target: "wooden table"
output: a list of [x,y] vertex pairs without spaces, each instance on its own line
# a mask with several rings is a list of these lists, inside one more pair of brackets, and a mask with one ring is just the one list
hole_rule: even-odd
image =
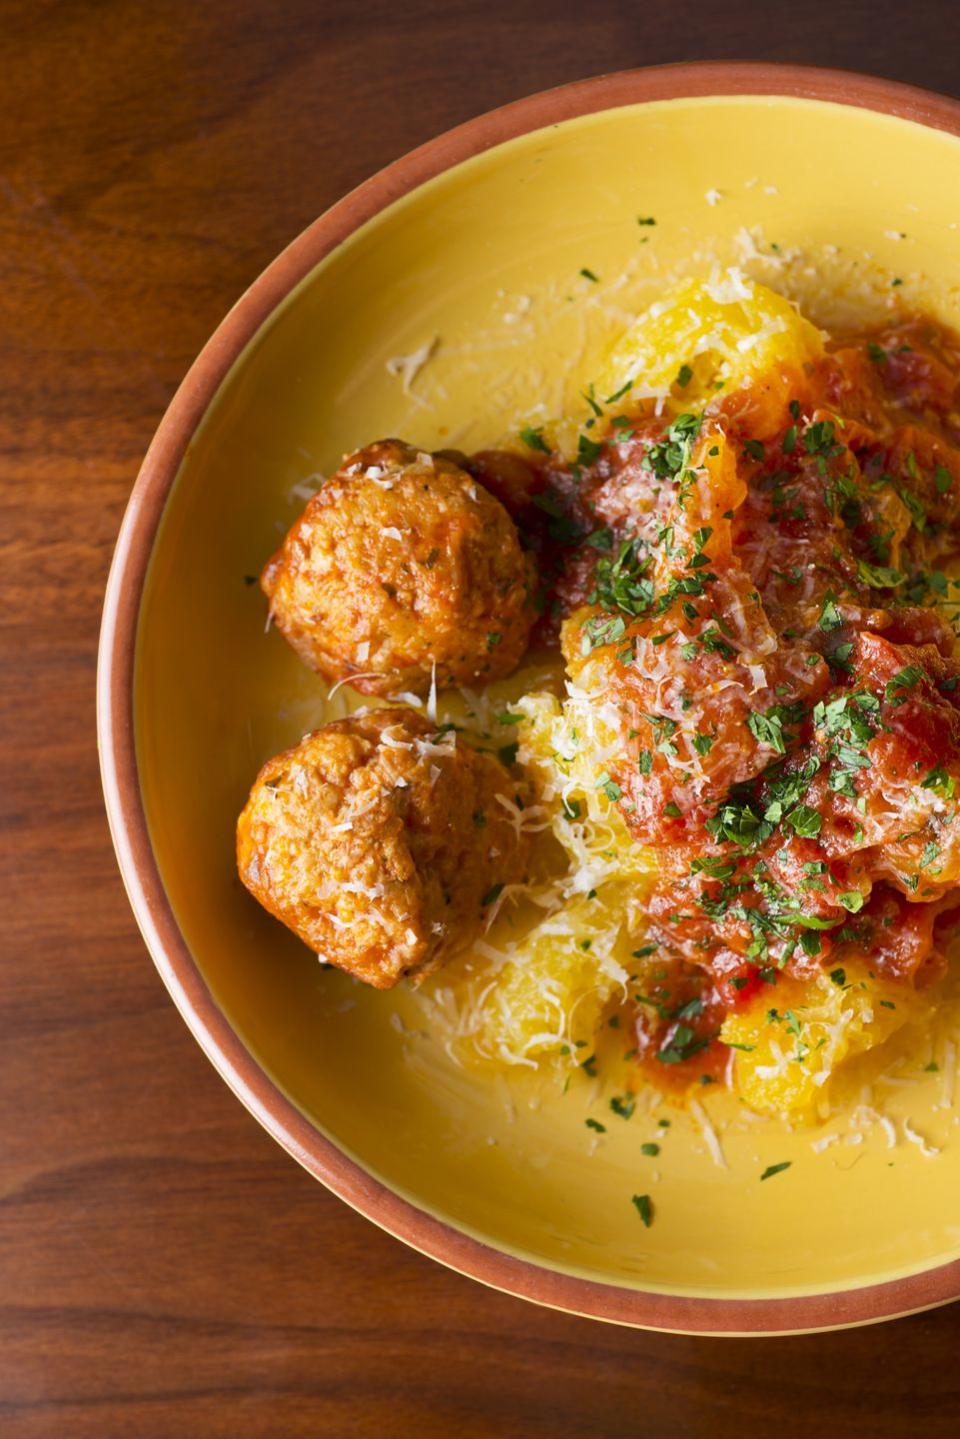
[[849,1436],[960,1433],[960,1306],[875,1329],[789,1340],[743,1342],[642,1335],[543,1311],[481,1288],[404,1249],[327,1194],[276,1147],[230,1095],[189,1036],[148,960],[120,887],[102,809],[94,740],[94,671],[101,596],[117,527],[145,446],[188,363],[235,297],[287,240],[333,200],[387,161],[452,124],[523,93],[606,69],[679,59],[749,56],[858,67],[946,90],[958,84],[954,0],[913,0],[908,10],[870,0],[653,4],[418,0],[320,0],[112,1],[6,0],[0,7],[0,366],[2,665],[0,672],[0,873],[4,890],[0,1011],[0,1428],[3,1439],[304,1436],[739,1436],[786,1425]]

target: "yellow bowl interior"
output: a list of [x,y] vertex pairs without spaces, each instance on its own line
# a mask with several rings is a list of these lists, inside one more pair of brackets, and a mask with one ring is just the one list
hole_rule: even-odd
[[[600,1109],[590,1080],[578,1077],[564,1096],[555,1081],[457,1067],[408,995],[371,993],[326,970],[244,893],[233,869],[233,822],[261,761],[344,707],[265,625],[264,598],[244,577],[255,575],[303,504],[292,488],[335,467],[342,453],[381,435],[400,434],[425,447],[479,447],[513,435],[521,421],[573,408],[603,344],[669,279],[719,263],[736,263],[799,294],[820,320],[884,308],[894,295],[959,324],[957,196],[960,141],[904,121],[820,102],[746,97],[671,101],[607,111],[520,137],[447,172],[377,216],[315,269],[242,353],[192,441],[166,508],[151,564],[138,632],[135,706],[139,765],[153,843],[178,922],[214,996],[252,1054],[309,1119],[373,1175],[429,1212],[515,1256],[621,1285],[716,1297],[796,1294],[847,1288],[918,1270],[960,1254],[960,1141],[945,1069],[893,1090],[891,1102],[938,1154],[869,1129],[859,1144],[844,1136],[817,1153],[810,1133],[742,1115],[724,1094],[705,1101],[707,1117],[722,1127],[726,1168],[715,1163],[696,1117],[658,1104],[625,1123],[610,1117],[601,1141],[583,1123]],[[656,1222],[644,1229],[629,1198],[651,1193]],[[762,1169],[788,1159],[792,1169],[761,1184]],[[930,1052],[950,1057],[946,1020]],[[641,1156],[641,1141],[661,1142],[656,1159]]]

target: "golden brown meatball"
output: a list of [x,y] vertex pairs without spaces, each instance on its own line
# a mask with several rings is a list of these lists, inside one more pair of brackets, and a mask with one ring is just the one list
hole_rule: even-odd
[[356,689],[372,694],[426,693],[435,667],[438,686],[486,682],[512,672],[524,652],[533,618],[534,563],[521,549],[516,528],[500,502],[450,459],[419,452],[400,441],[388,438],[352,454],[310,502],[264,570],[261,582],[278,628],[306,663],[332,680],[348,679]]
[[411,710],[392,708],[356,715],[324,726],[263,766],[237,824],[237,858],[240,877],[254,897],[324,959],[378,988],[390,988],[406,975],[418,979],[470,944],[503,886],[524,880],[530,843],[519,822],[517,786],[497,758],[473,750]]

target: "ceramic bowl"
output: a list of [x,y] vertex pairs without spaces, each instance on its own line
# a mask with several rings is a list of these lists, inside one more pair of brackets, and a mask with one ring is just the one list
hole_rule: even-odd
[[[107,593],[100,660],[99,731],[107,806],[123,878],[150,952],[193,1034],[237,1096],[303,1166],[355,1208],[415,1248],[486,1283],[542,1303],[622,1323],[686,1332],[772,1333],[851,1325],[934,1305],[960,1295],[960,1137],[943,1071],[901,1089],[899,1101],[919,1142],[888,1147],[883,1128],[859,1128],[853,1111],[833,1123],[837,1140],[815,1149],[816,1134],[723,1112],[722,1094],[693,1112],[657,1105],[598,1140],[584,1125],[590,1092],[458,1065],[423,1024],[409,994],[368,992],[327,969],[251,901],[234,874],[233,824],[259,763],[337,710],[325,687],[265,625],[264,599],[250,583],[318,480],[347,451],[380,435],[401,434],[422,446],[478,448],[512,435],[521,418],[567,405],[609,334],[671,278],[712,263],[781,270],[815,309],[887,305],[892,275],[905,299],[960,322],[956,193],[960,187],[960,104],[858,75],[760,65],[706,63],[609,75],[523,100],[456,129],[398,161],[342,200],[305,231],[237,302],[188,373],[149,450],[123,522]],[[656,1223],[645,1229],[629,1199],[640,1189],[655,1195]],[[765,1167],[789,1160],[791,1169],[760,1183]],[[655,1161],[639,1151],[656,1134],[661,1148]]]

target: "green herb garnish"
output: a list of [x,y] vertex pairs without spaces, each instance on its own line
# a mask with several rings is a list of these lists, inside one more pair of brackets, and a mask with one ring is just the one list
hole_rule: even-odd
[[632,1195],[632,1201],[645,1227],[649,1228],[653,1220],[653,1207],[650,1195],[644,1194],[642,1195]]
[[527,426],[521,429],[519,433],[521,441],[530,449],[549,455],[551,453],[550,448],[544,439],[542,427],[535,428]]
[[773,1176],[786,1170],[791,1167],[792,1161],[786,1161],[780,1163],[771,1165],[766,1168],[760,1176],[761,1182]]

